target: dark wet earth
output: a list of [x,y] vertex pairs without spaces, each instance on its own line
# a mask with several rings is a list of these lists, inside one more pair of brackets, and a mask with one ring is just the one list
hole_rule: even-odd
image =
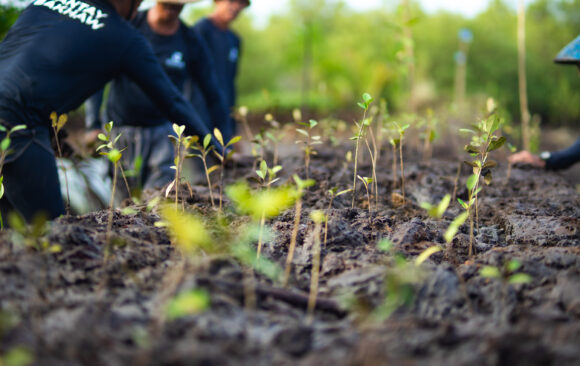
[[[315,159],[310,173],[318,182],[304,195],[304,209],[288,288],[265,277],[226,255],[202,255],[186,262],[172,245],[166,228],[155,224],[161,220],[157,209],[135,204],[131,213],[115,211],[112,238],[116,244],[105,262],[107,211],[76,217],[65,217],[52,222],[47,232],[34,235],[5,230],[0,236],[0,354],[5,359],[15,349],[25,350],[34,365],[465,365],[580,365],[580,198],[575,189],[556,173],[514,168],[508,182],[504,165],[496,169],[494,182],[482,190],[473,259],[468,257],[469,225],[463,225],[450,245],[443,238],[446,227],[462,210],[455,202],[440,220],[427,217],[419,202],[437,202],[454,189],[458,163],[440,160],[405,163],[407,203],[402,207],[390,203],[394,184],[388,160],[379,171],[379,206],[370,215],[362,187],[355,210],[350,208],[350,194],[338,197],[329,212],[328,239],[322,250],[319,300],[313,323],[307,322],[306,305],[310,283],[315,226],[307,214],[313,209],[326,209],[329,201],[325,193],[330,187],[348,188],[353,175],[340,158],[324,151]],[[274,234],[265,244],[262,255],[284,267],[295,216],[293,208],[268,222]],[[164,315],[168,301],[179,293],[202,288],[210,294],[211,304],[206,311],[173,319]],[[502,268],[512,259],[521,262],[519,272],[531,275],[531,282],[519,284],[483,277],[479,270],[486,265]],[[187,198],[185,208],[212,218],[207,188],[195,185],[193,198]],[[398,278],[400,291],[413,296],[387,316],[381,312],[386,298],[397,297],[397,289],[387,284]],[[305,173],[299,156],[284,160],[283,181],[294,172]],[[411,261],[432,245],[442,245],[444,250],[434,254],[418,269]],[[467,169],[463,169],[456,196],[466,198]],[[381,238],[390,238],[394,246],[388,253],[376,247]],[[249,272],[257,281],[250,294],[243,283]],[[227,212],[233,230],[245,220]],[[251,167],[237,167],[236,176],[251,176]],[[395,253],[408,259],[405,269],[396,264]],[[362,173],[370,175],[370,167],[362,165]],[[38,249],[59,245],[61,250]]]

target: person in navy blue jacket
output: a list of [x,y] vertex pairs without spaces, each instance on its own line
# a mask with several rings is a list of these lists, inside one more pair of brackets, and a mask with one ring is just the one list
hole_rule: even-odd
[[[5,194],[0,201],[0,209],[4,217],[9,210],[15,209],[29,221],[40,212],[46,213],[50,219],[57,217],[65,212],[60,190],[54,153],[50,148],[50,114],[54,111],[59,114],[66,113],[77,108],[108,81],[120,75],[125,75],[134,81],[157,106],[167,119],[186,125],[188,134],[204,136],[209,130],[162,69],[145,37],[126,21],[135,15],[141,0],[34,0],[22,13],[0,45],[0,123],[7,128],[24,123],[28,128],[12,136],[12,154],[8,155],[2,170]],[[0,139],[6,136],[2,133]]]
[[[250,5],[250,0],[215,0],[215,9],[208,18],[204,18],[195,24],[192,28],[206,43],[210,51],[220,87],[225,93],[227,106],[231,112],[236,104],[236,95],[235,80],[237,75],[239,59],[241,50],[241,41],[238,35],[230,29],[232,23],[246,7]],[[191,93],[191,102],[202,117],[208,115],[208,100],[196,85],[195,80]],[[227,122],[217,127],[221,130],[226,140],[231,139],[235,133],[235,122],[233,118],[229,118]]]
[[[198,0],[159,0],[151,9],[138,13],[131,23],[150,43],[157,59],[177,89],[183,92],[187,79],[194,78],[206,100],[209,111],[206,124],[209,130],[213,130],[212,126],[223,124],[229,117],[223,94],[219,88],[215,71],[211,64],[211,59],[204,42],[179,19],[184,3],[193,2]],[[174,163],[174,150],[168,135],[173,134],[172,124],[148,96],[141,90],[136,82],[124,75],[119,75],[111,84],[105,113],[105,121],[113,120],[117,132],[121,134],[119,145],[127,148],[123,154],[123,164],[128,169],[133,169],[136,161],[140,157],[141,163],[136,184],[140,188],[159,188],[172,181],[175,173],[171,168]],[[99,110],[103,92],[99,92],[86,102],[86,123],[89,128],[100,129],[102,124],[99,117]]]
[[[566,149],[554,152],[544,152],[537,156],[527,151],[522,151],[512,155],[508,158],[512,164],[520,163],[550,170],[557,170],[566,169],[580,161],[580,137],[576,142]],[[554,60],[555,63],[573,65],[577,66],[580,77],[580,35],[577,38],[563,48],[558,54]]]

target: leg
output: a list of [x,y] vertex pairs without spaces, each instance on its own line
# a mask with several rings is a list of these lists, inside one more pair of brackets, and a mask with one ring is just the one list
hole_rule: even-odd
[[11,208],[16,209],[29,223],[38,213],[45,213],[50,220],[66,213],[61,193],[56,163],[55,156],[34,142],[14,161],[6,164],[3,169],[5,195],[1,201],[0,208],[4,219]]

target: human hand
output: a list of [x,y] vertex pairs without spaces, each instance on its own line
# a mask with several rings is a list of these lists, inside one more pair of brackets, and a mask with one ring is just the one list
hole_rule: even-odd
[[527,151],[521,151],[508,157],[508,161],[512,164],[516,164],[529,165],[538,168],[545,168],[546,162],[539,157]]

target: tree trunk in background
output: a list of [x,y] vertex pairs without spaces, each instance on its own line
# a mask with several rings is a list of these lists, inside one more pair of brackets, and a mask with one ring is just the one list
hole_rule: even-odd
[[530,149],[530,115],[528,106],[526,74],[526,58],[525,35],[525,5],[524,0],[519,0],[518,9],[518,56],[519,88],[520,105],[522,129],[522,141],[523,149],[529,151]]

